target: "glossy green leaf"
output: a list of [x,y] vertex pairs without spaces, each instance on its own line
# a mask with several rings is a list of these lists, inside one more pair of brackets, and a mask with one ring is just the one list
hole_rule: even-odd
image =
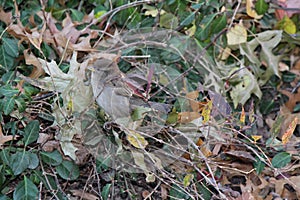
[[13,198],[19,200],[26,200],[37,199],[38,197],[38,189],[34,183],[29,179],[25,176],[24,175],[24,180],[20,182],[19,183],[15,189],[14,193],[13,194]]
[[48,164],[49,165],[56,166],[60,164],[63,160],[61,154],[56,150],[52,152],[42,152],[40,153],[42,161]]
[[0,151],[0,159],[2,162],[3,163],[7,165],[10,165],[10,158],[11,160],[10,155],[7,149],[4,149]]
[[262,172],[265,167],[265,163],[258,158],[256,158],[257,161],[253,163],[254,166],[256,170],[256,172],[258,175]]
[[14,175],[18,175],[22,173],[23,171],[27,169],[30,163],[29,154],[25,151],[21,151],[23,152],[16,152],[16,153],[11,155],[10,164],[10,166],[13,171]]
[[281,152],[277,154],[273,157],[272,162],[272,164],[274,168],[280,168],[284,167],[291,162],[291,154],[286,152]]
[[62,178],[66,180],[76,180],[79,176],[79,169],[77,165],[70,161],[68,161],[64,160],[61,164],[56,167],[57,172],[61,178]]
[[26,103],[23,96],[19,96],[13,100],[15,101],[15,102],[17,106],[19,111],[21,112],[25,111],[26,107]]
[[1,87],[0,88],[0,97],[3,96],[8,97],[8,98],[13,96],[19,93],[19,90],[11,87],[11,85],[5,85]]
[[14,64],[14,59],[6,53],[4,45],[0,45],[0,65],[2,69],[3,67],[6,71],[7,72],[13,68]]
[[25,134],[24,132],[24,138],[23,138],[25,145],[26,146],[31,143],[36,141],[38,139],[39,133],[39,121],[35,120],[31,121],[27,124],[27,125],[24,130]]
[[200,23],[195,33],[196,38],[201,39],[199,40],[204,40],[208,38],[210,34],[211,28],[212,27],[211,25],[217,15],[217,14],[213,13],[215,14],[211,14],[204,17]]
[[3,111],[5,115],[9,115],[13,110],[15,105],[15,99],[13,98],[7,98],[9,99],[5,99],[7,100],[3,102]]
[[12,57],[15,58],[18,56],[18,43],[16,39],[7,38],[3,38],[2,40],[3,42],[3,46],[7,55]]
[[25,152],[28,154],[29,163],[28,168],[30,169],[34,169],[38,167],[39,163],[39,159],[36,153],[29,152]]
[[214,20],[212,23],[212,29],[211,33],[213,34],[217,34],[226,27],[227,23],[227,20],[225,12],[223,15],[218,17],[215,19]]
[[75,21],[80,21],[78,22],[82,21],[82,20],[84,16],[85,15],[81,12],[75,9],[70,9],[71,11],[71,18]]
[[185,199],[189,199],[189,195],[179,187],[178,186],[174,184],[174,186],[173,184],[170,190],[170,193],[169,194],[170,200]]
[[186,26],[190,24],[194,21],[195,17],[195,12],[192,13],[187,17],[180,23],[180,26]]
[[268,11],[269,5],[269,4],[264,1],[266,0],[257,0],[257,2],[255,4],[255,9],[258,15],[262,15],[266,13]]
[[104,200],[108,200],[111,186],[111,184],[106,184],[102,189],[101,195],[103,199]]

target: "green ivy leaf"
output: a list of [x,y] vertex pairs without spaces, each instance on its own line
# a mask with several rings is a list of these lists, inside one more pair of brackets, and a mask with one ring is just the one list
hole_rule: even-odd
[[15,154],[11,155],[10,164],[10,166],[13,171],[14,175],[18,175],[22,173],[25,169],[27,169],[30,163],[29,154],[25,152],[27,151],[24,151],[20,152],[16,152]]
[[19,183],[16,188],[13,194],[13,199],[23,200],[36,199],[37,199],[38,195],[38,189],[31,180],[24,176],[24,180],[20,182]]
[[170,29],[174,28],[173,29],[177,27],[178,25],[178,20],[176,16],[171,13],[167,13],[163,15],[160,18],[160,26],[166,28]]
[[56,167],[57,172],[61,178],[65,179],[66,180],[76,180],[79,176],[79,170],[78,166],[73,163],[74,162],[64,160],[61,164]]
[[108,200],[109,195],[110,191],[111,184],[106,184],[103,188],[101,194],[101,195],[103,199],[104,200]]
[[257,2],[255,4],[255,9],[258,15],[262,15],[266,13],[268,11],[269,5],[269,4],[264,1],[266,0],[257,0]]
[[186,26],[190,24],[194,21],[195,17],[195,12],[192,13],[187,17],[180,23],[180,26]]
[[5,115],[9,115],[13,110],[15,105],[15,99],[13,98],[8,98],[10,99],[5,99],[7,100],[3,102],[3,111]]
[[71,18],[75,21],[80,21],[78,22],[82,21],[82,20],[84,16],[85,15],[81,12],[75,9],[70,9],[71,11]]
[[48,164],[48,165],[57,166],[61,164],[63,160],[61,154],[56,150],[52,152],[41,152],[40,154],[43,161],[44,162]]
[[253,163],[254,166],[256,170],[256,173],[259,175],[263,170],[265,166],[265,163],[258,158],[256,158],[256,162]]
[[8,97],[8,98],[12,97],[20,92],[18,91],[20,90],[12,88],[11,85],[5,85],[1,87],[0,88],[0,97],[3,96]]
[[29,152],[25,152],[28,154],[29,162],[28,168],[30,169],[34,169],[38,167],[39,163],[39,161],[38,157],[36,153]]
[[273,157],[272,162],[272,164],[274,168],[280,168],[284,167],[289,163],[291,162],[291,154],[286,152],[281,152],[277,154]]
[[15,58],[18,56],[18,43],[16,39],[7,38],[3,38],[2,40],[3,42],[3,46],[5,51],[7,55],[12,57]]
[[196,32],[195,33],[196,38],[199,38],[200,40],[204,40],[208,38],[209,37],[212,26],[211,27],[213,20],[214,22],[214,18],[218,15],[216,14],[211,14],[206,16],[202,19],[202,20],[197,28]]
[[35,120],[31,121],[27,124],[27,125],[24,130],[25,134],[24,132],[24,138],[23,138],[25,145],[26,146],[31,143],[37,140],[39,135],[39,121]]

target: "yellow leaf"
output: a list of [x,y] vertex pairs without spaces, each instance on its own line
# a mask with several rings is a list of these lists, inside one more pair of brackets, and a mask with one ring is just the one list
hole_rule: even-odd
[[230,45],[236,45],[244,43],[247,41],[247,31],[246,29],[241,22],[238,24],[237,24],[228,31],[226,35],[227,39],[227,44]]
[[283,144],[287,144],[293,133],[296,127],[298,122],[298,118],[296,116],[293,121],[289,124],[288,128],[284,134],[283,134],[282,138],[282,142]]
[[147,140],[140,134],[136,131],[132,130],[129,130],[127,133],[127,139],[131,145],[132,145],[137,148],[142,149],[144,149],[148,144]]
[[194,175],[192,174],[188,174],[184,177],[183,182],[184,187],[185,187],[189,186],[194,177]]
[[295,23],[287,16],[284,16],[283,19],[278,22],[276,26],[277,28],[285,31],[286,33],[291,34],[295,34],[297,30]]
[[210,119],[210,115],[212,108],[212,101],[210,101],[212,100],[208,101],[206,106],[203,108],[202,113],[203,119],[203,123],[205,123],[209,121]]
[[240,117],[240,122],[243,124],[245,124],[245,112],[244,107],[242,107],[242,111]]
[[254,0],[247,0],[246,3],[246,11],[248,15],[249,16],[255,19],[259,19],[263,17],[263,15],[258,15],[254,8]]
[[255,144],[260,138],[261,140],[262,136],[258,135],[253,135],[251,136],[254,141]]

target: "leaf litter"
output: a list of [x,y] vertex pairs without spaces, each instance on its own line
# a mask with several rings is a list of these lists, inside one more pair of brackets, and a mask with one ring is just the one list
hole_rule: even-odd
[[[147,153],[151,141],[159,142],[163,144],[168,156],[181,160],[180,156],[189,151],[188,163],[193,162],[201,162],[206,166],[209,175],[215,181],[215,173],[220,169],[224,171],[223,185],[230,184],[234,186],[234,180],[241,181],[243,176],[247,180],[239,184],[241,189],[246,190],[241,196],[230,189],[219,187],[211,181],[218,191],[229,191],[229,195],[241,198],[253,198],[267,188],[268,183],[274,183],[276,194],[282,194],[284,189],[283,184],[289,184],[293,186],[296,192],[287,192],[290,197],[299,196],[297,192],[297,175],[288,178],[281,177],[277,179],[273,178],[267,183],[262,174],[255,174],[254,168],[243,163],[256,161],[255,152],[250,153],[246,151],[251,146],[237,147],[233,141],[244,134],[238,130],[231,129],[223,125],[224,121],[234,123],[230,115],[232,111],[222,94],[224,95],[224,77],[231,77],[228,81],[232,84],[229,93],[236,110],[242,104],[246,104],[254,93],[259,99],[263,96],[260,88],[274,75],[281,77],[277,67],[280,58],[272,52],[281,40],[282,31],[271,31],[258,34],[255,38],[247,42],[244,37],[237,44],[244,59],[240,61],[240,68],[232,69],[228,71],[218,68],[221,64],[210,67],[212,61],[206,58],[194,61],[193,56],[198,56],[190,51],[180,50],[176,43],[182,39],[178,34],[173,41],[176,45],[168,44],[170,48],[178,50],[181,54],[175,56],[175,60],[179,58],[186,62],[192,63],[194,69],[206,72],[202,76],[203,91],[197,91],[195,86],[176,68],[170,69],[164,65],[155,66],[151,83],[160,89],[161,94],[150,97],[156,101],[160,98],[164,98],[163,101],[176,100],[174,112],[179,115],[174,124],[169,130],[160,124],[169,116],[154,115],[160,109],[145,110],[146,115],[142,114],[137,120],[132,120],[131,116],[127,116],[129,123],[120,122],[113,126],[114,136],[118,148],[117,153],[124,152],[131,156],[131,161],[140,168],[150,182],[154,181],[152,168],[161,170],[165,165],[159,164],[165,157],[156,157],[157,150],[153,150],[154,153]],[[80,31],[76,28],[82,22],[73,22],[68,13],[62,23],[62,31],[56,28],[56,20],[49,14],[44,19],[43,13],[38,14],[41,20],[47,20],[41,29],[33,29],[29,33],[19,20],[16,24],[11,24],[11,13],[5,13],[2,9],[0,13],[4,22],[10,25],[8,31],[13,36],[31,44],[40,52],[42,42],[55,46],[56,53],[62,62],[49,61],[44,58],[38,58],[28,48],[24,52],[26,65],[34,65],[34,69],[28,77],[20,76],[26,81],[44,90],[58,92],[61,96],[63,104],[59,105],[57,97],[52,113],[55,117],[55,123],[51,126],[58,126],[60,130],[56,137],[65,155],[70,156],[73,160],[77,159],[76,151],[80,149],[73,144],[76,137],[81,138],[87,134],[83,128],[86,123],[97,120],[94,115],[96,111],[93,103],[96,97],[92,92],[93,85],[89,85],[87,78],[89,71],[88,66],[93,64],[96,60],[107,55],[117,58],[117,51],[130,47],[131,36],[144,36],[145,32],[139,33],[130,33],[128,37],[121,37],[126,44],[115,43],[107,52],[93,53],[82,62],[78,62],[78,51],[94,52],[90,41],[98,36],[97,31],[86,28]],[[287,117],[282,123],[281,132],[283,144],[288,144],[296,127],[298,116],[291,112],[297,103],[290,103],[298,98],[287,92],[289,99],[287,106],[289,111],[282,110]],[[174,137],[172,131],[182,134],[184,139],[188,141],[173,148],[166,142],[153,136],[165,134],[162,139]],[[160,126],[158,133],[145,137],[137,129],[145,125],[145,127]],[[213,159],[214,163],[208,165],[206,158],[211,156],[210,149],[220,149],[214,152],[224,151],[225,158],[220,155]],[[248,0],[247,5],[247,15],[256,19],[261,19],[253,9],[253,1]],[[184,176],[182,184],[186,187],[190,186],[196,177],[189,173]],[[140,64],[140,72],[146,74],[150,71],[147,64],[129,60],[129,64]],[[238,119],[243,124],[248,124],[247,117],[254,117],[242,107],[242,117]],[[96,138],[102,128],[98,125],[90,124],[90,128],[96,128],[89,137]],[[60,69],[61,62],[69,63],[70,67],[67,74]],[[151,39],[156,36],[162,40],[167,36],[159,33],[145,38],[156,45]],[[201,97],[205,92],[209,92],[210,100]],[[265,62],[266,70],[257,70]],[[260,161],[268,163],[268,159],[263,156]],[[270,168],[265,168],[265,174],[271,174]],[[188,49],[195,48],[194,44],[188,44]],[[254,147],[260,149],[258,145],[259,141],[255,141]],[[172,57],[174,53],[167,52],[166,56]],[[164,43],[157,45],[158,49],[164,47]],[[127,137],[122,137],[121,133],[115,130],[124,132]],[[203,136],[204,143],[200,142],[195,145],[196,141],[200,141]],[[245,63],[251,63],[251,67],[245,67]],[[171,166],[176,168],[176,163],[170,162]],[[258,47],[262,49],[256,57]],[[180,152],[176,155],[172,150],[176,150]],[[225,117],[219,122],[220,116]],[[237,157],[241,162],[234,161]],[[237,24],[234,28],[241,28]],[[235,71],[233,77],[230,72]],[[197,146],[202,147],[199,152]],[[89,17],[86,22],[92,21]],[[179,98],[186,99],[180,102]],[[271,194],[264,195],[270,198]],[[124,138],[129,144],[124,143]],[[245,28],[241,31],[245,34]],[[229,33],[227,37],[233,37]],[[122,60],[118,65],[122,66]]]

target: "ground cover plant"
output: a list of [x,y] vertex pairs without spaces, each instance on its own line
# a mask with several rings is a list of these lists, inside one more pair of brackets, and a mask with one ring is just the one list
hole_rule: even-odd
[[17,0],[0,2],[0,160],[0,199],[252,199],[300,199],[299,150],[299,13],[300,4],[295,0],[217,0],[199,1],[171,0],[154,0],[126,1],[102,0],[60,1]]

